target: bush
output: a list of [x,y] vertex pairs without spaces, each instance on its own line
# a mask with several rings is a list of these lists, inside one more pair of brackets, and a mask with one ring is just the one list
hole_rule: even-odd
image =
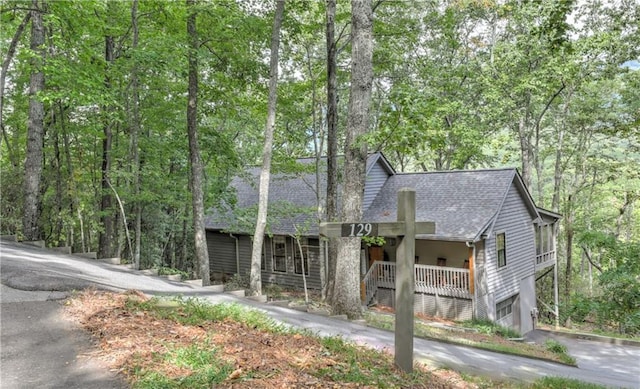
[[491,335],[496,335],[505,338],[520,338],[521,334],[513,329],[501,326],[491,321],[487,320],[480,320],[474,319],[474,320],[462,322],[465,327],[472,328],[476,330],[480,333]]
[[572,321],[583,322],[591,315],[595,314],[599,309],[599,303],[597,299],[583,295],[578,294],[573,296],[572,297],[570,303],[562,309],[560,309],[561,321],[564,322],[570,317]]
[[282,297],[283,292],[283,288],[280,286],[276,284],[267,284],[264,288],[264,293],[268,296],[274,299],[278,299]]
[[566,354],[568,350],[566,346],[557,341],[553,339],[547,339],[545,342],[545,347],[550,351],[556,354]]
[[244,289],[248,289],[249,285],[249,280],[245,277],[244,277],[239,274],[234,274],[230,279],[225,282],[224,286],[224,290],[227,291],[237,290]]

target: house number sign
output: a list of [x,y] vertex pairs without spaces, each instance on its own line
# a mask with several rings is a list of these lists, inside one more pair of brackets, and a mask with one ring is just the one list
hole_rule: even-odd
[[435,222],[416,222],[416,193],[415,189],[401,188],[398,193],[397,222],[368,223],[364,222],[347,223],[333,222],[320,223],[319,228],[320,235],[326,237],[349,237],[358,238],[368,236],[380,236],[387,237],[392,236],[400,239],[396,249],[396,264],[395,293],[396,308],[395,333],[395,365],[409,373],[413,371],[413,336],[414,332],[413,315],[415,284],[415,272],[414,268],[415,252],[415,234],[435,234]]
[[377,223],[343,223],[341,226],[341,237],[355,237],[374,236],[378,236],[378,227]]

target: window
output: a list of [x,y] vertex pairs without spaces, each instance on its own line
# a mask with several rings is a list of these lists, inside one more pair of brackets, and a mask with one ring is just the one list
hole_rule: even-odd
[[498,320],[506,317],[510,315],[511,315],[512,311],[513,303],[515,299],[515,295],[511,297],[506,299],[496,304],[496,319]]
[[500,233],[496,235],[497,260],[498,267],[502,267],[506,266],[507,262],[506,261],[506,244],[505,233]]
[[286,267],[286,241],[284,236],[273,236],[273,270],[280,272],[286,272],[287,268]]
[[266,251],[267,245],[268,247],[267,240],[268,239],[265,235],[263,242],[263,245],[261,259],[261,270],[266,270],[267,268],[266,264],[266,260],[267,254],[266,256]]
[[538,225],[536,232],[536,254],[541,255],[552,251],[553,230],[551,225]]
[[[300,249],[298,246],[298,242],[291,240],[295,246],[294,255],[294,268],[296,274],[302,274],[303,270],[303,263],[304,265],[304,274],[309,276],[309,265],[308,256],[309,256],[307,252],[308,248],[308,244],[307,239],[303,239],[299,242],[302,247],[302,252],[301,254]],[[303,262],[302,253],[306,255],[304,255],[304,264]]]

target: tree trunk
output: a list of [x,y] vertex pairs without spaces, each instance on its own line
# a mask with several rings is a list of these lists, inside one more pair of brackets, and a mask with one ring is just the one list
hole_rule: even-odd
[[553,211],[557,213],[560,205],[560,193],[562,182],[563,169],[562,168],[562,158],[565,130],[563,125],[558,131],[558,135],[556,151],[555,159],[554,174],[554,185],[551,209]]
[[[70,196],[70,215],[75,215],[77,214],[79,226],[80,242],[80,252],[86,252],[84,228],[80,206],[80,201],[73,166],[71,152],[71,148],[69,136],[64,120],[65,116],[65,108],[61,102],[58,102],[58,106],[60,118],[60,126],[62,134],[65,158],[68,180],[66,189]],[[76,252],[75,243],[75,238],[73,224],[71,224],[71,230],[70,235],[69,244]]]
[[[54,152],[53,166],[52,167],[55,171],[55,200],[54,202],[56,218],[53,226],[52,239],[59,246],[63,244],[67,246],[67,237],[63,235],[63,210],[64,198],[62,169],[62,161],[60,147],[60,130],[55,123],[56,120],[54,118],[54,129],[52,138],[53,142]],[[51,116],[55,116],[53,108],[51,111]]]
[[280,39],[280,33],[284,12],[284,0],[277,0],[271,40],[270,70],[269,89],[266,126],[265,127],[265,138],[263,152],[263,161],[259,187],[259,198],[258,213],[255,231],[253,237],[250,280],[250,295],[259,296],[262,294],[261,272],[261,263],[262,249],[266,224],[268,204],[268,198],[272,152],[276,113],[278,69],[278,55]]
[[[99,239],[99,251],[98,256],[101,258],[109,258],[114,256],[113,244],[114,232],[114,223],[112,198],[109,180],[111,165],[112,131],[112,122],[109,113],[112,108],[108,106],[104,108],[103,143],[102,141],[101,187],[101,222],[104,230],[100,232]],[[108,92],[111,88],[110,69],[114,59],[114,36],[105,36],[105,56],[106,64],[104,85]]]
[[573,225],[573,198],[570,194],[566,201],[564,218],[565,224],[566,253],[565,281],[564,300],[565,304],[570,302],[572,282],[572,253],[574,232]]
[[533,165],[533,153],[532,136],[527,124],[527,118],[528,114],[527,114],[519,119],[518,130],[521,151],[522,167],[522,178],[525,185],[529,191],[531,190]]
[[43,69],[45,57],[44,43],[45,35],[42,15],[46,3],[42,1],[41,8],[37,0],[33,0],[31,14],[31,37],[30,48],[34,54],[31,61],[31,70],[29,90],[29,114],[25,164],[24,189],[24,204],[23,229],[24,239],[28,241],[42,240],[42,231],[40,225],[40,219],[42,203],[40,187],[43,167],[44,119],[44,105],[37,95],[44,90],[45,80]]
[[[132,162],[134,193],[135,197],[134,208],[134,227],[135,241],[132,255],[135,269],[140,269],[141,235],[142,213],[142,207],[140,201],[140,189],[141,185],[140,164],[140,158],[138,142],[140,131],[139,102],[138,69],[138,63],[134,62],[131,72],[132,104],[133,118],[131,128],[131,158]],[[133,0],[131,7],[132,35],[132,49],[135,53],[138,47],[139,33],[137,20],[138,0]]]
[[[326,221],[337,221],[338,217],[337,197],[338,193],[337,140],[337,126],[338,122],[337,107],[337,51],[335,39],[335,24],[336,4],[336,0],[327,0],[326,11],[326,35],[327,57],[327,112],[326,116],[327,126],[327,182],[326,205]],[[323,287],[322,293],[324,297],[331,301],[333,297],[334,282],[335,278],[337,250],[337,242],[334,238],[326,243],[328,246],[326,262],[327,264],[327,278],[328,284]]]
[[210,286],[210,270],[204,219],[203,168],[198,142],[197,121],[198,68],[197,55],[199,45],[196,27],[196,19],[195,0],[186,0],[188,12],[187,29],[189,43],[188,66],[188,90],[187,123],[191,168],[191,182],[195,251],[198,269],[198,275],[202,280],[202,286]]
[[[345,221],[357,221],[361,219],[367,154],[367,148],[361,137],[366,134],[369,124],[369,111],[373,76],[372,63],[373,42],[372,33],[373,18],[371,4],[371,0],[352,0],[352,48],[351,81],[345,151],[345,176],[350,178],[344,182],[342,196],[342,215]],[[334,314],[345,314],[351,319],[363,317],[360,299],[360,239],[340,238],[338,248],[332,305]]]
[[2,132],[2,139],[4,139],[6,146],[7,154],[12,165],[12,166],[17,167],[19,162],[13,152],[13,148],[9,141],[7,134],[5,130],[3,121],[4,115],[4,94],[6,75],[10,64],[15,54],[16,48],[26,26],[31,18],[32,12],[28,12],[18,27],[14,35],[10,44],[0,72],[0,128]]

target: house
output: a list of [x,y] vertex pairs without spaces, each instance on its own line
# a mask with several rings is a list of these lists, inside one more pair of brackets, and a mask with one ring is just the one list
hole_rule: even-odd
[[[557,222],[562,216],[536,207],[519,174],[515,168],[411,173],[397,173],[381,153],[371,154],[367,162],[363,222],[387,222],[396,220],[397,193],[400,188],[408,187],[416,190],[416,220],[436,222],[435,234],[416,236],[415,261],[415,311],[454,320],[488,319],[526,333],[533,329],[537,313],[536,290],[536,275],[556,265],[555,239]],[[308,173],[293,175],[279,174],[272,178],[269,197],[275,215],[280,215],[269,222],[269,236],[265,237],[262,266],[263,282],[301,288],[303,273],[309,288],[320,289],[320,241],[318,235],[316,181],[321,193],[326,186],[323,176],[310,169]],[[250,229],[238,228],[237,217],[219,212],[207,218],[207,237],[212,273],[249,274],[251,251]],[[363,249],[361,268],[363,304],[376,302],[390,306],[394,305],[396,240],[392,237],[386,237],[382,258],[375,258],[372,250]],[[260,168],[232,181],[237,197],[235,208],[241,210],[256,206],[258,197],[257,185]],[[557,289],[557,271],[555,267],[553,286]],[[314,159],[300,161],[312,166]]]

